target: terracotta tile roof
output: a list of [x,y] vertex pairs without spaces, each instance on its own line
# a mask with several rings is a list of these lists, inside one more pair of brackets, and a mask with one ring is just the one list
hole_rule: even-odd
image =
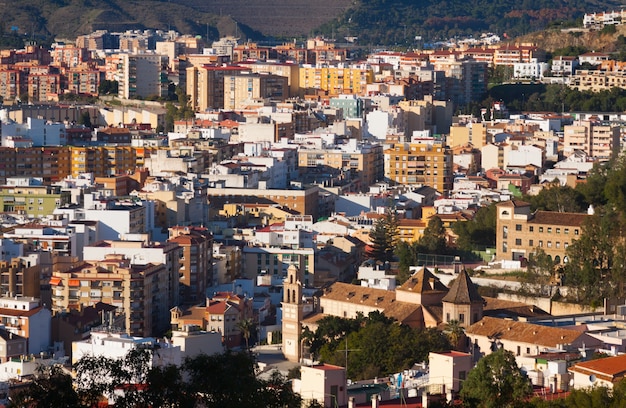
[[400,286],[397,290],[409,291],[414,293],[437,292],[445,292],[449,290],[428,268],[424,267],[414,273],[405,283]]
[[580,336],[585,334],[577,331],[567,329],[544,326],[528,323],[488,317],[484,317],[480,321],[470,326],[465,332],[469,335],[481,336],[531,344],[547,347],[556,347],[560,344],[570,344],[576,341]]
[[395,293],[387,290],[364,287],[340,282],[336,282],[328,287],[322,297],[326,299],[353,303],[357,304],[359,303],[370,307],[374,307],[378,308],[382,311],[389,307],[395,300]]
[[538,224],[548,224],[569,226],[573,226],[577,227],[582,225],[583,221],[589,217],[589,215],[584,213],[572,213],[548,211],[537,211],[534,215],[529,221],[529,223]]
[[416,312],[420,311],[421,305],[414,304],[405,302],[394,302],[387,308],[384,311],[385,316],[393,318],[399,322],[403,323],[408,319]]
[[450,286],[447,294],[443,297],[442,301],[454,304],[462,304],[483,303],[484,299],[479,294],[474,284],[471,280],[465,269],[463,269],[459,275]]
[[622,378],[626,375],[626,355],[618,355],[620,356],[602,358],[579,363],[569,368],[570,371],[578,372],[584,374],[593,374],[599,376],[603,379],[615,382]]

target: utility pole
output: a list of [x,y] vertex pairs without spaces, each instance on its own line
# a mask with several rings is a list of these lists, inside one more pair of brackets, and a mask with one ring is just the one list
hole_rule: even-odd
[[344,338],[345,340],[345,349],[341,350],[337,350],[337,352],[344,352],[345,354],[345,361],[346,377],[347,379],[348,371],[348,353],[351,352],[357,352],[362,350],[360,349],[348,349],[347,334],[346,335]]

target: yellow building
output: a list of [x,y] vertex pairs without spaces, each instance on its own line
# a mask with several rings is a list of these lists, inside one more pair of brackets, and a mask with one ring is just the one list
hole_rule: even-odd
[[218,109],[224,107],[224,77],[238,74],[245,70],[245,68],[234,66],[206,66],[193,66],[186,69],[187,87],[187,94],[190,99],[190,103],[192,108],[197,111],[205,111],[208,109]]
[[105,146],[83,147],[73,146],[69,148],[71,152],[70,159],[70,165],[71,175],[76,177],[81,173],[89,172],[94,174],[95,177],[105,177],[111,175],[124,173],[128,171],[134,171],[137,165],[135,148],[128,146]]
[[224,76],[224,87],[225,91],[223,101],[223,106],[225,110],[243,109],[252,103],[266,100],[276,102],[282,102],[287,99],[289,94],[288,81],[288,77],[268,74],[240,74],[236,75],[228,75]]
[[517,261],[524,258],[528,259],[539,247],[557,264],[566,263],[566,251],[569,245],[581,236],[583,221],[591,216],[585,213],[567,213],[544,211],[531,212],[530,204],[519,200],[513,200],[497,204],[497,231],[496,236],[497,260],[512,260]]
[[315,67],[301,67],[299,82],[301,91],[301,95],[310,93],[314,90],[320,90],[327,91],[329,95],[350,94],[363,94],[366,89],[366,85],[372,83],[375,75],[371,69],[346,68],[328,67],[319,68]]
[[452,187],[452,154],[448,147],[440,143],[424,144],[419,144],[397,143],[385,151],[385,174],[387,179],[394,183],[412,186],[429,186],[441,192],[448,192]]

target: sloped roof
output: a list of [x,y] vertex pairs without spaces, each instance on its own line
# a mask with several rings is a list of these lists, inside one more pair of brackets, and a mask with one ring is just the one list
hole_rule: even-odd
[[400,286],[397,290],[409,291],[414,293],[437,292],[444,292],[449,289],[426,267],[423,267],[415,272],[405,283]]
[[336,282],[326,289],[323,298],[340,301],[354,303],[359,303],[370,307],[374,307],[378,308],[382,311],[389,307],[395,300],[395,293],[387,290],[365,287],[340,282]]
[[537,211],[534,215],[529,221],[529,223],[540,224],[548,224],[568,226],[581,226],[584,220],[590,217],[587,213],[573,213],[550,211]]
[[484,303],[484,299],[479,294],[475,286],[471,280],[465,269],[463,269],[449,288],[448,292],[441,301],[456,304]]
[[465,330],[467,334],[517,342],[532,344],[545,347],[556,347],[560,344],[570,344],[574,342],[581,336],[586,334],[577,331],[568,329],[545,326],[529,323],[508,320],[489,317],[485,317]]
[[604,379],[614,382],[622,378],[626,375],[626,355],[618,355],[620,356],[602,358],[579,363],[568,369],[571,371],[592,375],[591,374],[597,375]]

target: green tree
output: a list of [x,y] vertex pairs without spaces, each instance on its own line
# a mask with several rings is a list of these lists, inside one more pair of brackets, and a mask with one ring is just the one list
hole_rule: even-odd
[[526,375],[518,368],[514,354],[504,349],[500,349],[480,359],[475,367],[469,373],[466,380],[463,384],[460,395],[465,407],[502,408],[506,407],[525,406],[525,400],[532,395],[532,386]]
[[461,340],[465,337],[465,333],[464,329],[458,320],[452,319],[445,325],[444,332],[448,338],[453,349],[457,350],[461,348],[460,345]]
[[391,261],[393,258],[395,246],[397,242],[398,218],[395,207],[388,207],[383,217],[378,219],[371,230],[369,235],[371,242],[371,248],[368,252],[367,256],[380,262],[384,262]]
[[443,254],[447,253],[447,236],[446,231],[441,220],[437,215],[430,218],[422,236],[419,240],[419,244],[424,248],[426,252],[433,254]]
[[245,340],[246,346],[246,350],[250,349],[249,348],[249,340],[251,336],[255,329],[255,325],[252,319],[250,318],[246,318],[239,320],[237,323],[237,327],[240,329],[241,333]]
[[81,114],[78,119],[78,124],[90,128],[92,127],[91,118],[89,113],[90,112],[86,110],[81,113]]
[[24,390],[13,396],[8,406],[10,408],[19,408],[23,407],[36,408],[87,408],[87,405],[82,403],[76,390],[73,388],[71,375],[63,371],[62,367],[57,365],[47,366],[42,366],[38,367],[33,379]]
[[530,196],[525,196],[524,200],[530,203],[532,210],[539,210],[559,212],[583,212],[587,207],[582,193],[568,186],[560,186],[557,181],[551,185],[542,189],[538,194]]
[[395,251],[395,256],[398,260],[398,272],[396,279],[398,285],[402,285],[410,276],[410,266],[417,265],[418,255],[422,250],[418,242],[414,242],[408,243],[404,241],[400,241],[396,246]]

